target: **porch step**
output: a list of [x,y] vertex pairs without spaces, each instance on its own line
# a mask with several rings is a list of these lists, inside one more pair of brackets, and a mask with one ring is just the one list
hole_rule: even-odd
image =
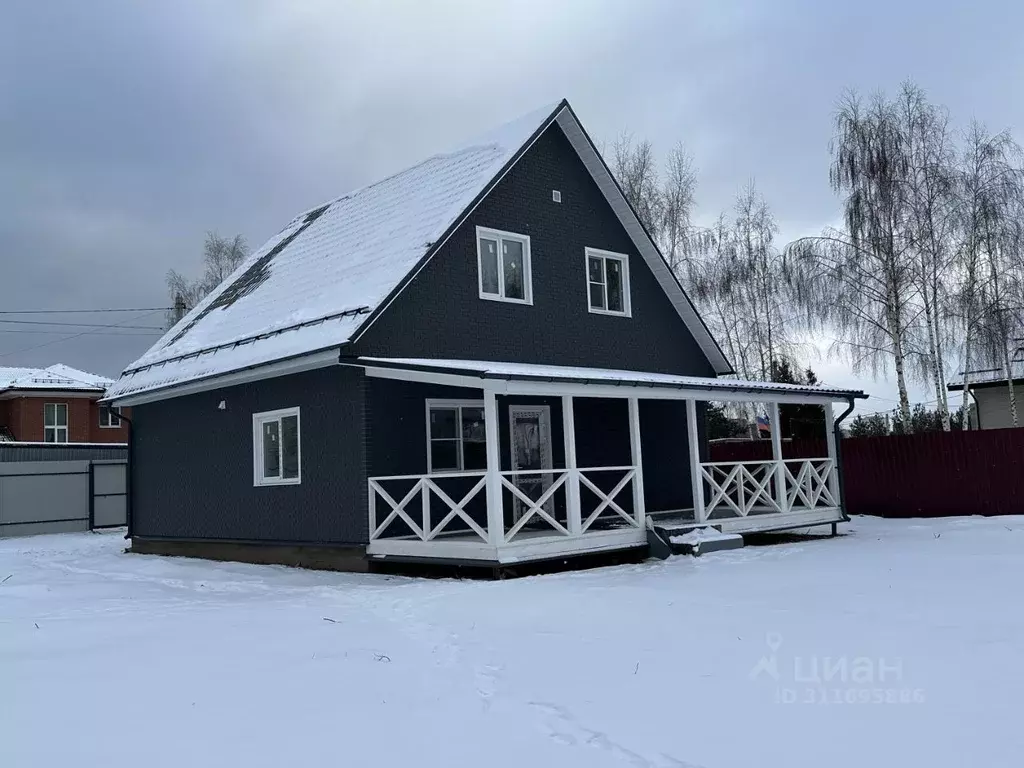
[[664,560],[671,554],[687,554],[698,556],[705,553],[742,548],[745,544],[742,535],[722,532],[712,527],[692,528],[678,528],[655,525],[647,531],[651,556]]

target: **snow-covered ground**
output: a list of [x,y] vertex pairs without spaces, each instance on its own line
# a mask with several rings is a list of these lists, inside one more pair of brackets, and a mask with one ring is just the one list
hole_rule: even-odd
[[904,522],[857,518],[840,537],[505,582],[463,582],[330,573],[122,554],[121,534],[73,534],[0,541],[0,766],[404,766],[785,766],[1020,766],[1024,747],[1020,718],[1024,689],[1024,517]]

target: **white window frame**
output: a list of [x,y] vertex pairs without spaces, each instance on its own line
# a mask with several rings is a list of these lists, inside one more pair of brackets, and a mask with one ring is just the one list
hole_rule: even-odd
[[[120,407],[116,406],[105,406],[101,405],[99,408],[99,427],[103,429],[119,429],[122,424],[120,416]],[[104,423],[105,419],[105,415],[108,423]]]
[[[426,435],[426,450],[428,474],[441,474],[453,472],[464,472],[464,438],[462,428],[462,408],[484,409],[484,400],[440,399],[427,399],[425,403]],[[457,438],[443,438],[458,442],[458,468],[434,470],[432,460],[431,411],[435,408],[458,408]],[[471,470],[482,472],[486,470]]]
[[[44,403],[43,410],[44,442],[51,442],[58,444],[67,444],[69,441],[69,408],[67,402],[55,403]],[[45,413],[48,406],[54,406],[54,425],[46,426]],[[60,408],[63,408],[64,420],[62,425],[58,423],[57,415]],[[52,441],[46,439],[48,432],[53,430],[55,439]],[[63,430],[64,440],[59,439],[61,430]]]
[[[629,272],[629,255],[589,247],[585,247],[585,254],[584,272],[588,308],[590,313],[624,317],[631,317],[630,279]],[[607,279],[607,260],[618,260],[622,265],[623,311],[616,311],[594,307],[591,303],[590,285],[603,285],[605,308],[608,304]],[[602,283],[594,283],[590,280],[589,263],[591,258],[598,258],[602,260]]]
[[[531,243],[530,236],[483,227],[476,226],[476,240],[479,298],[487,300],[527,305],[533,305],[532,286],[532,274]],[[504,274],[502,240],[506,240],[519,242],[523,245],[524,299],[505,297],[505,279]],[[481,242],[482,237],[498,241],[498,294],[486,293],[483,287],[482,257]]]
[[[302,470],[301,427],[300,407],[293,407],[253,414],[253,470],[254,486],[297,485],[301,483]],[[296,425],[297,457],[298,472],[296,478],[283,478],[283,442],[279,442],[279,467],[282,477],[264,477],[263,435],[263,424],[270,422],[278,421],[278,436],[282,435],[280,422],[284,417],[295,416],[297,421]]]

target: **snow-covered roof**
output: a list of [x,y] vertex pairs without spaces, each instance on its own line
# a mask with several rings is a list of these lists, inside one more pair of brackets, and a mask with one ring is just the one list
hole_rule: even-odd
[[111,379],[79,370],[63,364],[55,364],[45,368],[0,367],[0,391],[9,390],[30,390],[91,391],[102,392],[113,383]]
[[[947,381],[948,388],[958,390],[963,389],[965,378],[969,378],[970,385],[993,384],[1007,381],[1007,377],[1002,367],[969,371],[969,377],[962,372]],[[1011,361],[1010,368],[1011,377],[1015,380],[1024,378],[1024,360]]]
[[566,101],[535,111],[474,140],[459,150],[434,156],[403,171],[300,214],[259,249],[140,358],[127,367],[107,395],[111,399],[177,387],[200,378],[212,378],[245,368],[316,352],[354,340],[414,270],[459,223],[471,207],[545,128],[557,121],[606,196],[692,333],[720,374],[731,368],[635,215]]
[[842,399],[868,397],[861,391],[816,385],[812,386],[743,380],[739,379],[685,376],[657,373],[594,368],[484,361],[399,358],[359,357],[356,363],[369,368],[378,367],[449,373],[483,379],[501,379],[522,381],[573,382],[586,384],[709,390],[720,390],[724,392],[797,394]]

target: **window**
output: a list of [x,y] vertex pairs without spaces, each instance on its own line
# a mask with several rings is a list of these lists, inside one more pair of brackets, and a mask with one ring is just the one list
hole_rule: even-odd
[[586,248],[588,298],[589,310],[593,313],[630,316],[631,312],[629,290],[629,280],[628,259],[627,255]]
[[528,304],[532,304],[532,279],[530,257],[530,237],[477,227],[478,267],[480,298]]
[[428,472],[469,471],[486,469],[486,451],[483,403],[478,401],[427,400]]
[[99,411],[99,426],[102,428],[118,428],[121,426],[120,411],[119,407],[101,405]]
[[276,411],[254,414],[253,421],[254,466],[254,485],[271,485],[298,484],[300,480],[300,465],[301,461],[299,408],[291,408]]
[[51,443],[68,443],[68,407],[66,403],[45,403],[44,408],[44,442]]

